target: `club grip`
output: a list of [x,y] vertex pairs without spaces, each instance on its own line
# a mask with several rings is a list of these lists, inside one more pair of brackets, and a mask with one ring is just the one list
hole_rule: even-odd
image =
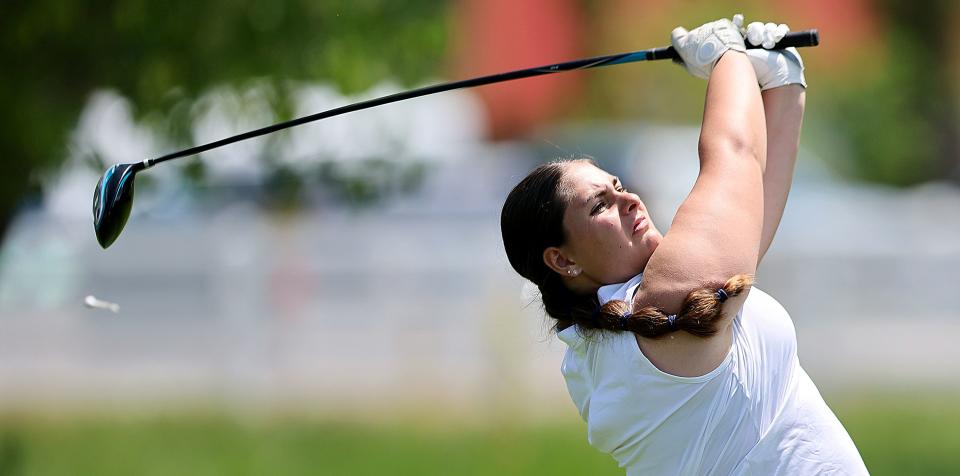
[[[810,29],[801,31],[791,32],[787,33],[772,49],[782,49],[790,47],[811,47],[819,45],[819,33],[817,29]],[[648,60],[673,59],[680,59],[679,55],[672,46],[652,49]],[[754,49],[761,48],[761,45],[752,45],[748,42],[745,42],[747,49]]]
[[[811,47],[819,45],[819,33],[817,29],[811,29],[800,31],[787,33],[775,46],[774,49],[782,49],[790,47]],[[760,46],[747,45],[748,48],[759,48]]]

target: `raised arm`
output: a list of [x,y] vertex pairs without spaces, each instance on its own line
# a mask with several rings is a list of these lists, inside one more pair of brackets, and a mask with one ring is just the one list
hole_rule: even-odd
[[[645,317],[642,321],[687,332],[669,332],[667,339],[650,338],[637,334],[638,345],[651,362],[663,371],[680,376],[703,375],[717,366],[728,352],[732,341],[730,323],[745,301],[749,291],[750,275],[755,273],[758,261],[764,214],[763,177],[766,164],[767,135],[764,111],[756,74],[744,51],[743,40],[738,29],[727,19],[704,25],[688,34],[680,28],[674,30],[673,43],[688,70],[695,75],[709,78],[699,145],[700,172],[692,190],[679,209],[669,231],[647,262],[641,286],[633,296],[632,313]],[[720,55],[719,60],[710,58],[710,51]]]
[[[804,112],[806,83],[803,72],[803,62],[797,49],[771,51],[760,49],[752,49],[747,52],[755,69],[762,92],[767,130],[767,165],[764,177],[764,223],[758,261],[762,260],[777,231],[791,186],[799,142],[800,131]],[[757,45],[765,41],[775,43],[789,30],[787,26],[754,22],[747,27],[747,41]]]
[[[766,159],[766,131],[763,107],[755,73],[746,55],[730,50],[720,58],[709,77],[699,148],[701,170],[693,189],[678,211],[669,231],[647,264],[642,285],[634,297],[633,310],[653,305],[670,313],[679,313],[684,300],[691,291],[705,288],[718,289],[733,275],[755,273],[763,222],[763,176]],[[736,313],[745,298],[745,293],[723,306],[727,322],[719,327],[723,330],[729,325],[729,317]]]

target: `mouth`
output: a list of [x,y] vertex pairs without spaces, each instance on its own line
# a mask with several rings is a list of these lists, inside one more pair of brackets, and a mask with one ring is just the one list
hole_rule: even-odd
[[646,216],[640,214],[634,223],[633,230],[634,235],[641,233],[645,231],[649,228],[649,221]]

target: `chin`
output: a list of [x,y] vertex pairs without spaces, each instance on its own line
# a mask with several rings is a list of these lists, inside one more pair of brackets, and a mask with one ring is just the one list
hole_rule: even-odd
[[647,253],[652,254],[656,249],[659,245],[662,240],[662,236],[658,233],[654,231],[645,233],[636,243]]
[[653,229],[644,236],[643,236],[642,240],[647,246],[651,253],[656,250],[663,238],[662,234],[658,230]]

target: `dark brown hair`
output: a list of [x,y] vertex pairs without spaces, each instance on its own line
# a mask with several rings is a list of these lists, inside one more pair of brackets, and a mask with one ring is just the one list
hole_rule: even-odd
[[707,337],[717,333],[716,322],[720,319],[722,303],[727,297],[737,296],[752,285],[752,276],[737,275],[727,281],[721,289],[706,289],[694,290],[687,295],[678,314],[670,317],[663,309],[650,306],[631,312],[629,303],[618,300],[609,301],[601,307],[596,293],[578,294],[568,288],[559,274],[547,267],[543,260],[543,251],[550,246],[562,246],[567,240],[563,225],[563,217],[570,200],[569,192],[564,183],[565,172],[571,162],[592,162],[587,158],[546,163],[536,168],[509,193],[501,212],[501,230],[505,249],[511,266],[522,276],[538,286],[545,311],[556,320],[554,330],[559,331],[575,324],[581,332],[598,329],[631,331],[645,337],[658,337],[677,330],[683,330],[698,336]]

